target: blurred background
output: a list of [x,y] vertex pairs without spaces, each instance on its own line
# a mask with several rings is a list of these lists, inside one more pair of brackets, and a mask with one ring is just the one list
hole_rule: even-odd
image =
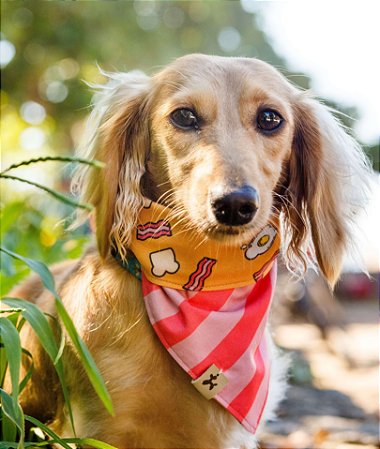
[[[379,167],[380,108],[380,68],[375,35],[380,9],[376,2],[274,2],[245,0],[226,1],[135,1],[71,2],[38,2],[22,1],[1,3],[2,27],[0,45],[0,65],[2,70],[1,117],[2,170],[15,163],[36,157],[71,155],[81,137],[93,95],[86,83],[105,82],[97,66],[107,71],[124,71],[139,69],[151,74],[180,55],[195,52],[233,56],[258,57],[276,66],[293,82],[305,89],[311,88],[325,102],[343,113],[340,117],[364,147],[378,173]],[[270,425],[262,441],[263,448],[316,448],[377,447],[377,389],[378,349],[376,325],[378,312],[376,283],[379,267],[379,175],[373,179],[373,195],[366,213],[360,218],[364,235],[358,237],[370,278],[360,274],[358,260],[346,258],[344,275],[334,298],[321,279],[311,274],[304,283],[291,282],[284,271],[280,278],[281,287],[274,310],[275,339],[294,359],[288,401],[281,410],[281,421]],[[67,258],[78,258],[90,238],[85,226],[74,232],[66,232],[67,219],[74,210],[25,183],[4,179],[1,183],[2,244],[11,250],[49,264]],[[67,194],[72,167],[53,162],[19,168],[9,173],[40,183]],[[4,256],[2,260],[2,294],[27,274],[25,267]]]

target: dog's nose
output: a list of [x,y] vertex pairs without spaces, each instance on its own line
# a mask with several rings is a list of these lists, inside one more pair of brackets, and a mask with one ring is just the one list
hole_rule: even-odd
[[255,189],[249,186],[244,186],[212,201],[212,209],[216,219],[221,224],[231,226],[240,226],[249,223],[253,218],[259,206],[259,194]]

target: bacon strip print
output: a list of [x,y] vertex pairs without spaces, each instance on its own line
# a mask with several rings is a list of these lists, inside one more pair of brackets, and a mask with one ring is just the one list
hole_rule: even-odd
[[189,291],[200,291],[203,287],[206,279],[211,275],[213,266],[218,262],[214,259],[205,257],[199,261],[197,267],[196,271],[191,274],[187,283],[182,288]]
[[268,269],[273,263],[274,261],[277,257],[279,253],[279,250],[277,250],[273,255],[263,266],[259,271],[255,272],[253,276],[256,282],[262,278],[262,277]]
[[136,238],[141,241],[144,241],[150,238],[156,239],[160,238],[164,236],[170,237],[172,234],[171,227],[169,222],[165,220],[161,220],[157,222],[149,222],[145,224],[137,226]]

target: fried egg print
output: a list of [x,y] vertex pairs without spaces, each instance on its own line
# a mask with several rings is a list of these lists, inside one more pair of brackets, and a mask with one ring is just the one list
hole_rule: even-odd
[[245,252],[245,257],[249,260],[255,259],[259,255],[265,253],[272,245],[275,239],[277,232],[275,228],[272,225],[268,224],[261,230],[259,234],[255,236],[255,237],[248,245],[244,245],[242,248]]

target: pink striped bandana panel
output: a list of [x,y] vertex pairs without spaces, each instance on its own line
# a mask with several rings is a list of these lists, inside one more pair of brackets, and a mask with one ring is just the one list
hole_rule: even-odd
[[270,272],[253,285],[226,290],[193,292],[164,287],[152,283],[143,275],[142,281],[144,300],[150,321],[161,342],[176,361],[191,376],[193,385],[208,399],[214,398],[233,415],[248,431],[255,433],[265,405],[268,393],[270,366],[265,335],[265,329],[276,279],[277,265],[275,261]]

